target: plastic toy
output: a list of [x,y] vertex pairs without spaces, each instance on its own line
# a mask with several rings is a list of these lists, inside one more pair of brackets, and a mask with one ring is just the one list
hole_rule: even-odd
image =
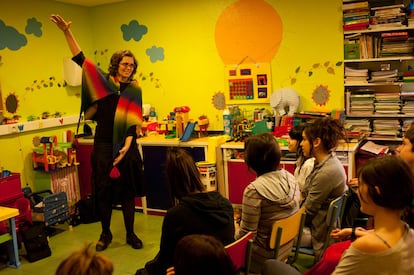
[[180,107],[176,107],[174,108],[176,124],[176,137],[180,138],[182,135],[187,124],[189,119],[188,115],[189,115],[190,108],[187,106],[182,106]]
[[75,165],[79,164],[76,159],[76,151],[72,147],[72,142],[67,142],[57,143],[57,136],[47,136],[41,137],[35,136],[32,141],[34,146],[32,156],[33,165],[34,169],[39,169],[41,165],[45,172],[48,172],[55,169],[67,166]]
[[[38,168],[39,164],[42,164],[45,171],[53,170],[56,169],[56,163],[58,162],[58,158],[54,155],[53,150],[53,146],[57,146],[57,136],[45,137],[41,137],[37,137],[37,136],[33,138],[33,145],[37,148],[34,148],[32,156],[33,163],[34,169]],[[38,145],[42,144],[42,146]]]
[[270,104],[273,109],[274,113],[274,115],[282,116],[286,114],[291,117],[295,112],[297,112],[300,105],[300,98],[296,91],[290,88],[282,88],[272,93],[270,100]]
[[198,118],[198,123],[197,123],[199,127],[199,137],[202,137],[205,133],[205,135],[209,135],[208,134],[207,130],[209,125],[209,121],[207,117],[208,116],[203,115]]

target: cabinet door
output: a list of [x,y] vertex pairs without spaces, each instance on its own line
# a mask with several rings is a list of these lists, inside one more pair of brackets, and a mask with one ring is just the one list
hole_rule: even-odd
[[246,186],[256,178],[256,174],[248,169],[247,165],[241,161],[227,161],[228,175],[228,188],[229,200],[234,204],[241,204],[242,202],[243,192]]
[[[156,209],[167,210],[172,206],[171,195],[165,171],[166,152],[168,147],[162,146],[143,146],[142,148],[144,164],[144,171],[146,182],[146,191],[147,207],[151,209]],[[200,147],[184,147],[184,149],[188,150],[196,162],[205,160],[205,155],[204,148]]]
[[93,144],[76,144],[76,156],[77,160],[80,164],[78,167],[79,184],[80,194],[81,198],[86,198],[87,196],[92,194],[91,178],[92,172],[91,160],[91,156],[93,148]]
[[293,176],[294,172],[296,166],[295,162],[285,161],[281,161],[280,166],[282,168],[286,170],[292,174]]

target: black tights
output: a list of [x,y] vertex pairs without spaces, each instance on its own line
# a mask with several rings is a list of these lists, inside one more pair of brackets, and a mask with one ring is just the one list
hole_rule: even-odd
[[[124,221],[125,228],[127,234],[134,234],[134,225],[135,207],[135,203],[133,198],[122,203],[122,209]],[[100,213],[100,217],[102,229],[102,233],[110,233],[110,227],[112,211],[112,207],[111,203],[106,202],[102,201],[98,201],[98,210]]]

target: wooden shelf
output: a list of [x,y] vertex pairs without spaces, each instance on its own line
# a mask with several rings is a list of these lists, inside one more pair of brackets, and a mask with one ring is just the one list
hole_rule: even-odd
[[362,30],[356,30],[344,31],[344,35],[362,33],[360,34],[367,33],[379,33],[391,31],[403,31],[414,30],[414,27],[412,26],[402,26],[400,27],[394,27],[376,28],[370,28]]
[[71,116],[66,116],[58,118],[53,118],[33,121],[21,122],[16,123],[12,124],[0,125],[0,136],[6,135],[10,135],[25,132],[40,130],[57,127],[76,124],[78,123],[79,115],[73,115]]
[[371,83],[345,83],[344,85],[345,87],[349,87],[370,86],[401,86],[403,82],[375,82]]
[[414,56],[395,56],[391,57],[386,57],[376,58],[358,59],[346,59],[345,58],[344,63],[350,63],[367,62],[375,62],[392,61],[396,61],[398,62],[410,60],[414,60]]

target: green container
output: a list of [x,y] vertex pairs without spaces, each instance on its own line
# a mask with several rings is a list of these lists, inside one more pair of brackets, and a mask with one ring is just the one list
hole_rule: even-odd
[[266,124],[266,120],[262,120],[264,121],[259,121],[254,123],[254,127],[250,130],[252,130],[252,134],[256,134],[261,133],[271,132],[271,129],[268,129]]

